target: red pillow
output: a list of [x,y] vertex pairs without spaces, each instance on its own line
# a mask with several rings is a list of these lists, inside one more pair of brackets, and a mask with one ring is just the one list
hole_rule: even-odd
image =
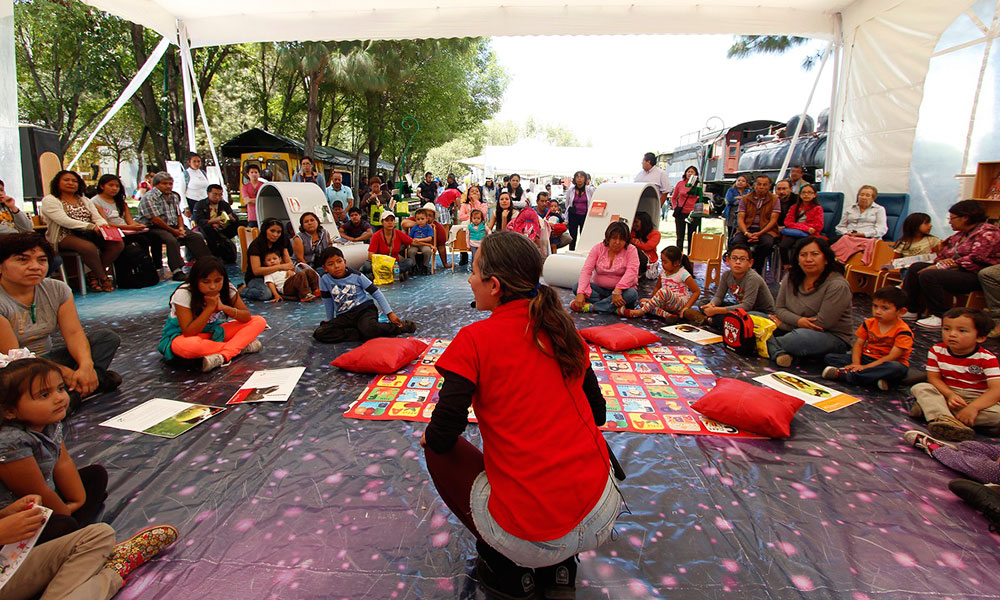
[[387,338],[382,337],[369,340],[360,346],[340,356],[329,364],[345,370],[362,373],[373,373],[384,374],[393,373],[416,359],[429,346],[426,342],[413,338]]
[[716,381],[716,386],[693,404],[691,408],[712,419],[748,431],[776,438],[790,437],[790,423],[795,414],[804,403],[802,400],[765,387],[760,387],[738,380],[726,378],[721,378]]
[[591,327],[580,330],[581,336],[587,341],[608,349],[616,351],[623,351],[645,346],[652,343],[660,341],[660,337],[656,334],[646,330],[622,323],[617,323],[612,325]]

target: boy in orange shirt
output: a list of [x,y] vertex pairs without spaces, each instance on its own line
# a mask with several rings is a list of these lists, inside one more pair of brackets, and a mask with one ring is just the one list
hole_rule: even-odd
[[872,318],[866,319],[856,332],[856,340],[850,353],[827,354],[825,358],[827,365],[822,374],[824,378],[832,380],[843,379],[850,384],[877,388],[887,392],[897,383],[906,377],[913,345],[913,332],[901,317],[906,311],[907,295],[899,288],[888,286],[876,291],[872,301]]

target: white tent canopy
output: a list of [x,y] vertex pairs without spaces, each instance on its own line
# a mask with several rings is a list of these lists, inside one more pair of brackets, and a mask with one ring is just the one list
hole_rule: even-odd
[[[261,0],[83,0],[89,4],[157,31],[173,42],[194,47],[261,41],[428,38],[454,36],[648,34],[790,34],[835,41],[836,99],[832,108],[828,164],[830,189],[855,190],[863,183],[872,183],[885,190],[908,191],[911,153],[929,61],[940,35],[975,0],[681,0],[505,0],[501,3],[479,0],[370,0],[363,2],[300,0],[290,5]],[[0,110],[0,138],[9,137],[5,124],[11,121],[9,104]],[[6,158],[0,154],[0,176],[10,175],[3,165]],[[9,9],[0,11],[0,25]],[[0,152],[8,146],[0,139]],[[12,0],[0,0],[8,8]]]
[[482,169],[487,177],[498,173],[505,174],[517,173],[523,175],[555,175],[570,176],[578,170],[583,170],[596,177],[632,176],[640,170],[640,162],[638,156],[624,155],[592,147],[565,147],[551,146],[544,142],[530,139],[526,139],[509,146],[487,145],[480,156],[464,159],[458,162]]

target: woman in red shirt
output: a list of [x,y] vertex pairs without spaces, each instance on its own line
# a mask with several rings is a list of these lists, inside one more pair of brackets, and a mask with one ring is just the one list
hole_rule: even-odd
[[404,247],[412,244],[412,238],[405,233],[395,229],[396,223],[396,214],[386,210],[382,215],[382,228],[375,232],[369,240],[368,259],[361,268],[362,273],[370,278],[373,274],[372,265],[373,255],[378,254],[390,256],[396,259],[400,274],[405,275],[414,267],[415,261],[404,256]]
[[685,230],[687,229],[688,252],[690,252],[691,239],[697,226],[693,224],[688,228],[687,219],[693,210],[700,197],[697,193],[689,193],[691,189],[700,186],[700,182],[697,167],[690,166],[685,170],[683,178],[675,185],[671,198],[677,238],[676,244],[683,254],[684,250]]
[[[612,476],[608,448],[597,425],[605,423],[605,404],[597,379],[590,367],[587,348],[554,289],[538,282],[543,267],[537,247],[525,237],[509,231],[487,235],[475,256],[469,281],[479,310],[491,311],[490,317],[462,328],[435,364],[444,381],[436,407],[422,439],[428,470],[443,500],[477,539],[477,579],[486,591],[502,598],[534,598],[536,581],[547,597],[571,597],[575,588],[576,554],[597,548],[610,536],[622,499]],[[466,426],[470,404],[475,410],[484,444],[482,453],[461,436]]]

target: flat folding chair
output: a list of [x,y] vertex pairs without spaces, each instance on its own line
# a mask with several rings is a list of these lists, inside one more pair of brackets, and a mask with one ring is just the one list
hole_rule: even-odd
[[889,274],[889,270],[881,268],[885,265],[890,264],[894,257],[895,253],[891,243],[882,240],[878,240],[873,251],[871,262],[867,265],[862,262],[863,253],[859,252],[851,256],[845,265],[845,275],[853,293],[864,293],[871,295],[884,284]]
[[240,243],[241,253],[241,271],[245,272],[248,266],[247,249],[249,245],[257,236],[259,232],[258,228],[249,229],[245,226],[238,226],[238,238]]
[[705,279],[705,290],[713,283],[718,283],[721,276],[721,265],[725,235],[717,234],[705,234],[697,232],[693,234],[688,258],[693,263],[706,264]]

